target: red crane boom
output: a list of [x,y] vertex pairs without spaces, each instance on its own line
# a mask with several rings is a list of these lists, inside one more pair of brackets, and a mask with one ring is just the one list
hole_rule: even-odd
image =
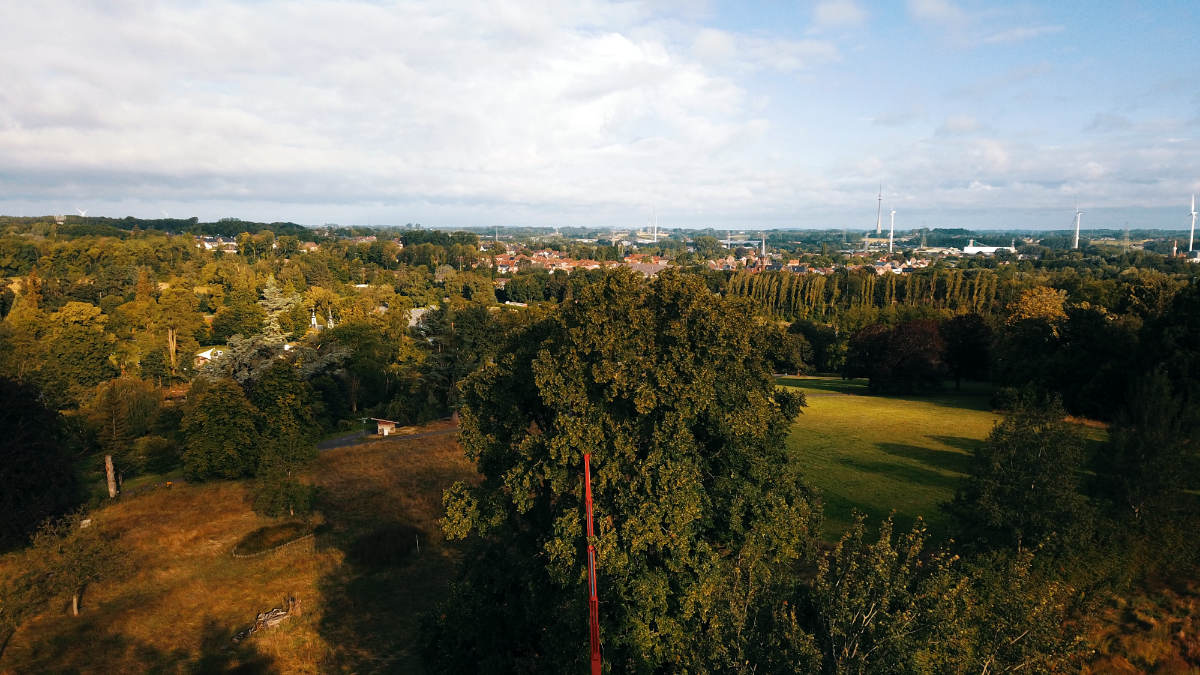
[[601,663],[600,640],[598,620],[598,600],[595,565],[596,557],[596,551],[592,541],[594,535],[593,524],[590,467],[590,453],[586,453],[584,457],[585,471],[585,501],[588,544],[587,548],[588,564],[589,614],[590,662],[592,675],[602,675]]

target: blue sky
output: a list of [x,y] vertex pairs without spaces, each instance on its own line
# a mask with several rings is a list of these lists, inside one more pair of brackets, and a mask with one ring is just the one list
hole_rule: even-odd
[[1084,227],[1185,227],[1189,193],[1200,191],[1200,2],[992,4],[952,0],[697,3],[693,2],[356,2],[259,0],[255,2],[6,3],[0,9],[0,73],[0,214],[37,215],[86,209],[90,215],[288,220],[304,223],[466,225],[638,225],[656,213],[663,226],[870,228],[879,184],[899,226],[1067,228],[1076,202],[1087,211]]

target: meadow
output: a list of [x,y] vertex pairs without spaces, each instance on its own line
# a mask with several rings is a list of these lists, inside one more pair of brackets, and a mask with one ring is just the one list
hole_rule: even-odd
[[[893,512],[897,526],[906,528],[921,516],[934,537],[946,536],[949,522],[937,505],[952,498],[958,483],[968,471],[972,450],[982,444],[1001,415],[990,409],[990,388],[977,383],[964,383],[962,390],[919,396],[885,396],[869,394],[866,381],[824,377],[781,377],[778,384],[804,391],[808,405],[794,423],[787,443],[806,483],[818,491],[825,506],[824,538],[834,542],[852,521],[854,511],[863,512],[874,525]],[[1095,425],[1081,424],[1080,428],[1094,445],[1103,439],[1105,433]]]

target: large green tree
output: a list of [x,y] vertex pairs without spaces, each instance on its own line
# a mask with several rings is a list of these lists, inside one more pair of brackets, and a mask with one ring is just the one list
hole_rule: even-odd
[[183,457],[185,472],[191,479],[236,478],[251,474],[257,465],[260,452],[260,437],[255,425],[258,420],[258,412],[247,399],[241,386],[231,379],[220,379],[210,382],[201,379],[195,384],[180,428],[187,441]]
[[45,519],[60,515],[76,505],[80,498],[78,481],[66,443],[61,416],[43,402],[40,392],[32,386],[0,378],[0,467],[0,552],[24,543],[29,535]]
[[316,455],[315,436],[319,429],[313,416],[311,386],[300,378],[296,368],[288,362],[277,360],[275,364],[265,370],[259,378],[250,384],[249,399],[258,410],[258,426],[261,442],[256,473],[257,478],[254,497],[255,509],[268,515],[295,515],[311,509],[313,490],[297,479],[297,475]]
[[1054,547],[1087,541],[1092,530],[1093,516],[1091,505],[1079,489],[1084,457],[1084,441],[1078,430],[1064,420],[1065,412],[1057,399],[1026,398],[1019,402],[1015,410],[996,424],[985,444],[975,450],[968,477],[945,508],[955,518],[964,542],[986,548],[1010,548],[1048,544]]
[[794,567],[814,554],[816,516],[783,447],[787,430],[804,399],[776,388],[746,309],[711,293],[700,278],[667,271],[651,282],[621,269],[584,288],[558,313],[513,332],[495,358],[462,385],[462,440],[483,478],[478,485],[457,484],[445,494],[447,535],[471,540],[476,556],[433,633],[431,659],[444,670],[571,672],[586,660],[586,574],[582,475],[584,453],[592,453],[601,622],[605,655],[612,672],[795,670],[807,663],[812,650],[799,649],[785,601],[798,582]]

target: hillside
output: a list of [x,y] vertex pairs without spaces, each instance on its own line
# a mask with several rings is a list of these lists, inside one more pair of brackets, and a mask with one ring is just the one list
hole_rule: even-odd
[[[413,646],[418,617],[438,600],[457,559],[454,551],[443,544],[437,524],[443,486],[472,474],[452,434],[413,440],[385,440],[323,452],[311,474],[321,491],[322,522],[316,537],[255,558],[233,558],[232,548],[245,534],[273,522],[250,511],[247,485],[240,482],[176,485],[120,501],[93,514],[99,525],[119,534],[116,544],[127,552],[129,569],[118,578],[86,589],[81,617],[71,618],[62,605],[51,607],[16,633],[0,665],[2,673],[53,672],[256,672],[420,672]],[[299,601],[299,615],[236,646],[230,637],[250,625],[258,612],[281,606],[289,594]]]

